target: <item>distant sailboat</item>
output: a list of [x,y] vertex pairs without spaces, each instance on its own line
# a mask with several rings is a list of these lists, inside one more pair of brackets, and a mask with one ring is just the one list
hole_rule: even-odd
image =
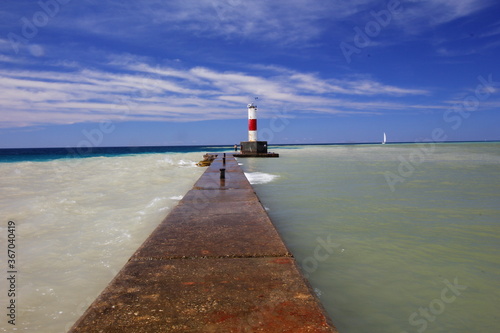
[[383,136],[383,140],[382,144],[386,144],[387,139],[386,138],[386,133],[384,132]]

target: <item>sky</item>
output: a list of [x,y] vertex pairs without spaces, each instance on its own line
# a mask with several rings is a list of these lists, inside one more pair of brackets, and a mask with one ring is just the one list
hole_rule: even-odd
[[247,140],[247,104],[254,102],[258,107],[258,137],[272,144],[381,142],[385,131],[388,142],[421,142],[500,140],[500,3],[496,0],[397,0],[379,1],[357,0],[143,0],[139,1],[125,0],[2,0],[0,6],[0,148],[187,145],[230,145]]

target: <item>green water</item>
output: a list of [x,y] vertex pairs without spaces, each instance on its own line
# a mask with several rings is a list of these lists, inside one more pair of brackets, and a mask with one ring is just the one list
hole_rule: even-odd
[[360,332],[498,332],[500,328],[500,294],[498,289],[500,278],[500,143],[470,143],[466,144],[404,145],[305,146],[271,149],[281,154],[279,159],[240,159],[245,172],[263,172],[279,176],[271,182],[253,186],[287,245],[295,256],[330,316],[341,333]]

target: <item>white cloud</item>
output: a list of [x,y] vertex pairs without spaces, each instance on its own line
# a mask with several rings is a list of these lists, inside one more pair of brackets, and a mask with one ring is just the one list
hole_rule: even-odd
[[21,62],[19,58],[9,56],[1,55],[0,53],[0,62],[7,63],[16,63]]
[[495,2],[488,0],[481,1],[473,0],[409,0],[402,1],[403,11],[397,18],[398,25],[404,28],[406,32],[413,34],[417,34],[423,31],[432,29],[439,25],[444,24],[463,17],[469,16],[492,5]]
[[77,29],[86,33],[130,39],[154,39],[156,35],[181,32],[199,37],[262,41],[277,43],[283,45],[299,45],[313,41],[322,35],[331,23],[340,22],[347,17],[366,7],[370,0],[335,1],[285,0],[255,0],[251,1],[241,0],[199,0],[195,1],[175,0],[166,1],[148,0],[137,2],[126,2],[115,0],[110,0],[97,5],[90,15],[81,15],[82,11],[89,11],[83,4],[65,7],[65,18],[55,23],[62,28]]
[[10,42],[8,40],[0,38],[0,51],[5,52],[11,49]]
[[380,112],[385,109],[402,110],[408,106],[398,103],[380,103],[352,101],[357,96],[395,98],[399,96],[426,95],[429,91],[391,86],[365,78],[345,79],[321,79],[316,74],[295,72],[284,68],[270,76],[259,76],[241,72],[223,72],[203,67],[184,69],[159,66],[155,68],[146,63],[137,62],[127,64],[127,74],[119,74],[115,72],[81,69],[75,63],[72,72],[13,70],[0,70],[0,120],[4,126],[22,126],[46,123],[61,124],[108,119],[125,120],[193,121],[226,118],[241,118],[245,105],[255,95],[265,102],[263,116],[271,116],[270,111],[284,105],[292,105],[296,113],[303,111],[325,113]]
[[331,3],[325,2],[287,1],[281,0],[275,1],[213,0],[204,0],[193,2],[177,0],[171,1],[169,5],[151,13],[154,21],[166,26],[164,28],[189,31],[202,36],[222,36],[228,38],[246,38],[285,43],[303,42],[318,37],[322,30],[320,26],[313,24],[317,19],[327,17],[326,11],[333,7]]
[[500,34],[500,27],[497,27],[490,30],[479,35],[479,37],[484,38],[496,36]]
[[[144,43],[155,43],[162,39],[175,38],[178,33],[205,39],[217,38],[235,41],[244,40],[270,42],[275,44],[299,47],[305,47],[316,42],[320,43],[325,41],[320,37],[329,36],[342,38],[352,34],[352,27],[363,26],[373,18],[370,14],[387,8],[387,2],[376,2],[369,0],[335,1],[313,0],[199,0],[195,1],[177,0],[161,1],[157,0],[129,1],[109,0],[93,4],[72,2],[70,6],[65,6],[56,20],[51,21],[51,26],[58,29],[77,30],[84,35],[93,34],[102,37]],[[393,20],[389,28],[400,34],[417,34],[453,20],[471,15],[493,3],[489,0],[401,0],[402,13]],[[395,40],[374,40],[372,45],[388,45]],[[36,48],[34,53],[43,54],[43,50]]]
[[[85,35],[92,34],[124,40],[153,42],[180,32],[198,37],[271,42],[282,45],[305,46],[318,41],[326,35],[341,37],[352,34],[352,27],[365,25],[369,20],[373,20],[371,13],[385,9],[388,2],[376,2],[368,0],[337,1],[307,0],[252,0],[199,0],[195,1],[177,0],[162,1],[156,0],[131,1],[109,0],[104,2],[71,2],[71,5],[62,7],[56,19],[50,21],[50,28],[70,31]],[[439,25],[471,15],[495,2],[491,0],[401,0],[402,13],[394,19],[394,30],[414,34],[434,28]],[[31,45],[34,41],[30,40],[29,51],[36,56],[43,56],[46,52],[41,45]],[[12,50],[9,41],[0,38],[0,50]],[[371,44],[388,45],[388,41],[381,38]],[[113,60],[123,63],[131,58]],[[26,12],[34,11],[32,7],[26,7]],[[129,55],[134,59],[138,56]]]

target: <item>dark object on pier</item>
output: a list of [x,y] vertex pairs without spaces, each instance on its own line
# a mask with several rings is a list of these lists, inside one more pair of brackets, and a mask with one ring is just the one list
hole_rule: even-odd
[[267,146],[267,141],[249,141],[245,142],[241,142],[241,154],[234,154],[235,157],[279,157],[279,154],[273,153],[268,153]]

